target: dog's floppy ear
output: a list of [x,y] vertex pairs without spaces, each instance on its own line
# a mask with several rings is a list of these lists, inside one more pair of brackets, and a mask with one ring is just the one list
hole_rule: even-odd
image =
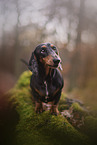
[[29,61],[29,67],[28,67],[31,72],[32,70],[33,74],[38,75],[38,64],[34,54],[34,52],[32,52],[32,55]]

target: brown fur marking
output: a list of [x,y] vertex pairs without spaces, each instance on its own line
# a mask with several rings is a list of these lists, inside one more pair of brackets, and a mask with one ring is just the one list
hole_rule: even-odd
[[58,115],[59,114],[58,107],[58,103],[57,105],[52,105],[51,107],[51,111],[50,109],[51,114]]
[[51,47],[54,47],[53,43],[52,45],[51,43]]
[[41,96],[42,96],[42,94],[38,89],[34,88],[37,93]]
[[59,87],[53,94],[53,97],[60,89]]
[[45,44],[44,46],[43,44],[42,48],[46,48]]
[[36,102],[35,100],[35,112],[37,113],[41,113],[45,110],[43,108],[42,102]]
[[53,65],[54,64],[53,61],[53,57],[50,55],[46,56],[48,57],[43,58],[43,62],[48,65]]

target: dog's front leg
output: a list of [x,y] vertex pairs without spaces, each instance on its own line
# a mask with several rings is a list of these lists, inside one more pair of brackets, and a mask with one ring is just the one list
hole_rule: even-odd
[[35,101],[35,112],[39,114],[43,112],[44,111],[42,102],[41,101],[39,102]]
[[61,92],[59,92],[55,97],[54,102],[53,100],[50,112],[52,115],[59,115],[58,107],[58,103],[61,95]]
[[58,108],[58,104],[56,105],[53,104],[51,107],[50,113],[53,115],[58,115],[59,113]]

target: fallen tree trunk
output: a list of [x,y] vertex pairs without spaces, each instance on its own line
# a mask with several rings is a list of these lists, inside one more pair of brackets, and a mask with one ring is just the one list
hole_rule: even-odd
[[[16,85],[8,94],[9,97],[8,98],[11,103],[11,107],[12,109],[15,108],[16,113],[17,111],[18,120],[14,127],[14,135],[12,140],[12,144],[15,145],[64,145],[62,144],[69,145],[88,145],[90,144],[90,140],[88,136],[83,133],[80,132],[77,128],[73,126],[72,121],[68,122],[70,121],[64,117],[65,115],[62,116],[62,112],[60,115],[56,116],[50,114],[49,110],[46,111],[41,114],[36,114],[34,110],[35,107],[34,102],[32,99],[32,96],[29,84],[30,83],[30,79],[31,73],[28,71],[22,74]],[[74,106],[74,114],[77,108],[78,108],[78,110],[84,117],[82,108],[78,107],[78,105],[74,104],[75,105],[71,104],[70,108],[71,110]],[[62,96],[59,105],[59,110],[62,110],[62,107],[66,107],[64,96]],[[10,119],[12,120],[14,119],[12,115]]]

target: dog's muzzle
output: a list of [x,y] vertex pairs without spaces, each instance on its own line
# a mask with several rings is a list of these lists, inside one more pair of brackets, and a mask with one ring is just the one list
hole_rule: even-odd
[[55,68],[56,67],[57,67],[60,61],[60,59],[56,58],[54,59],[53,60]]
[[53,61],[54,65],[54,67],[59,67],[60,70],[62,70],[62,64],[61,66],[62,62],[60,56],[55,54]]

